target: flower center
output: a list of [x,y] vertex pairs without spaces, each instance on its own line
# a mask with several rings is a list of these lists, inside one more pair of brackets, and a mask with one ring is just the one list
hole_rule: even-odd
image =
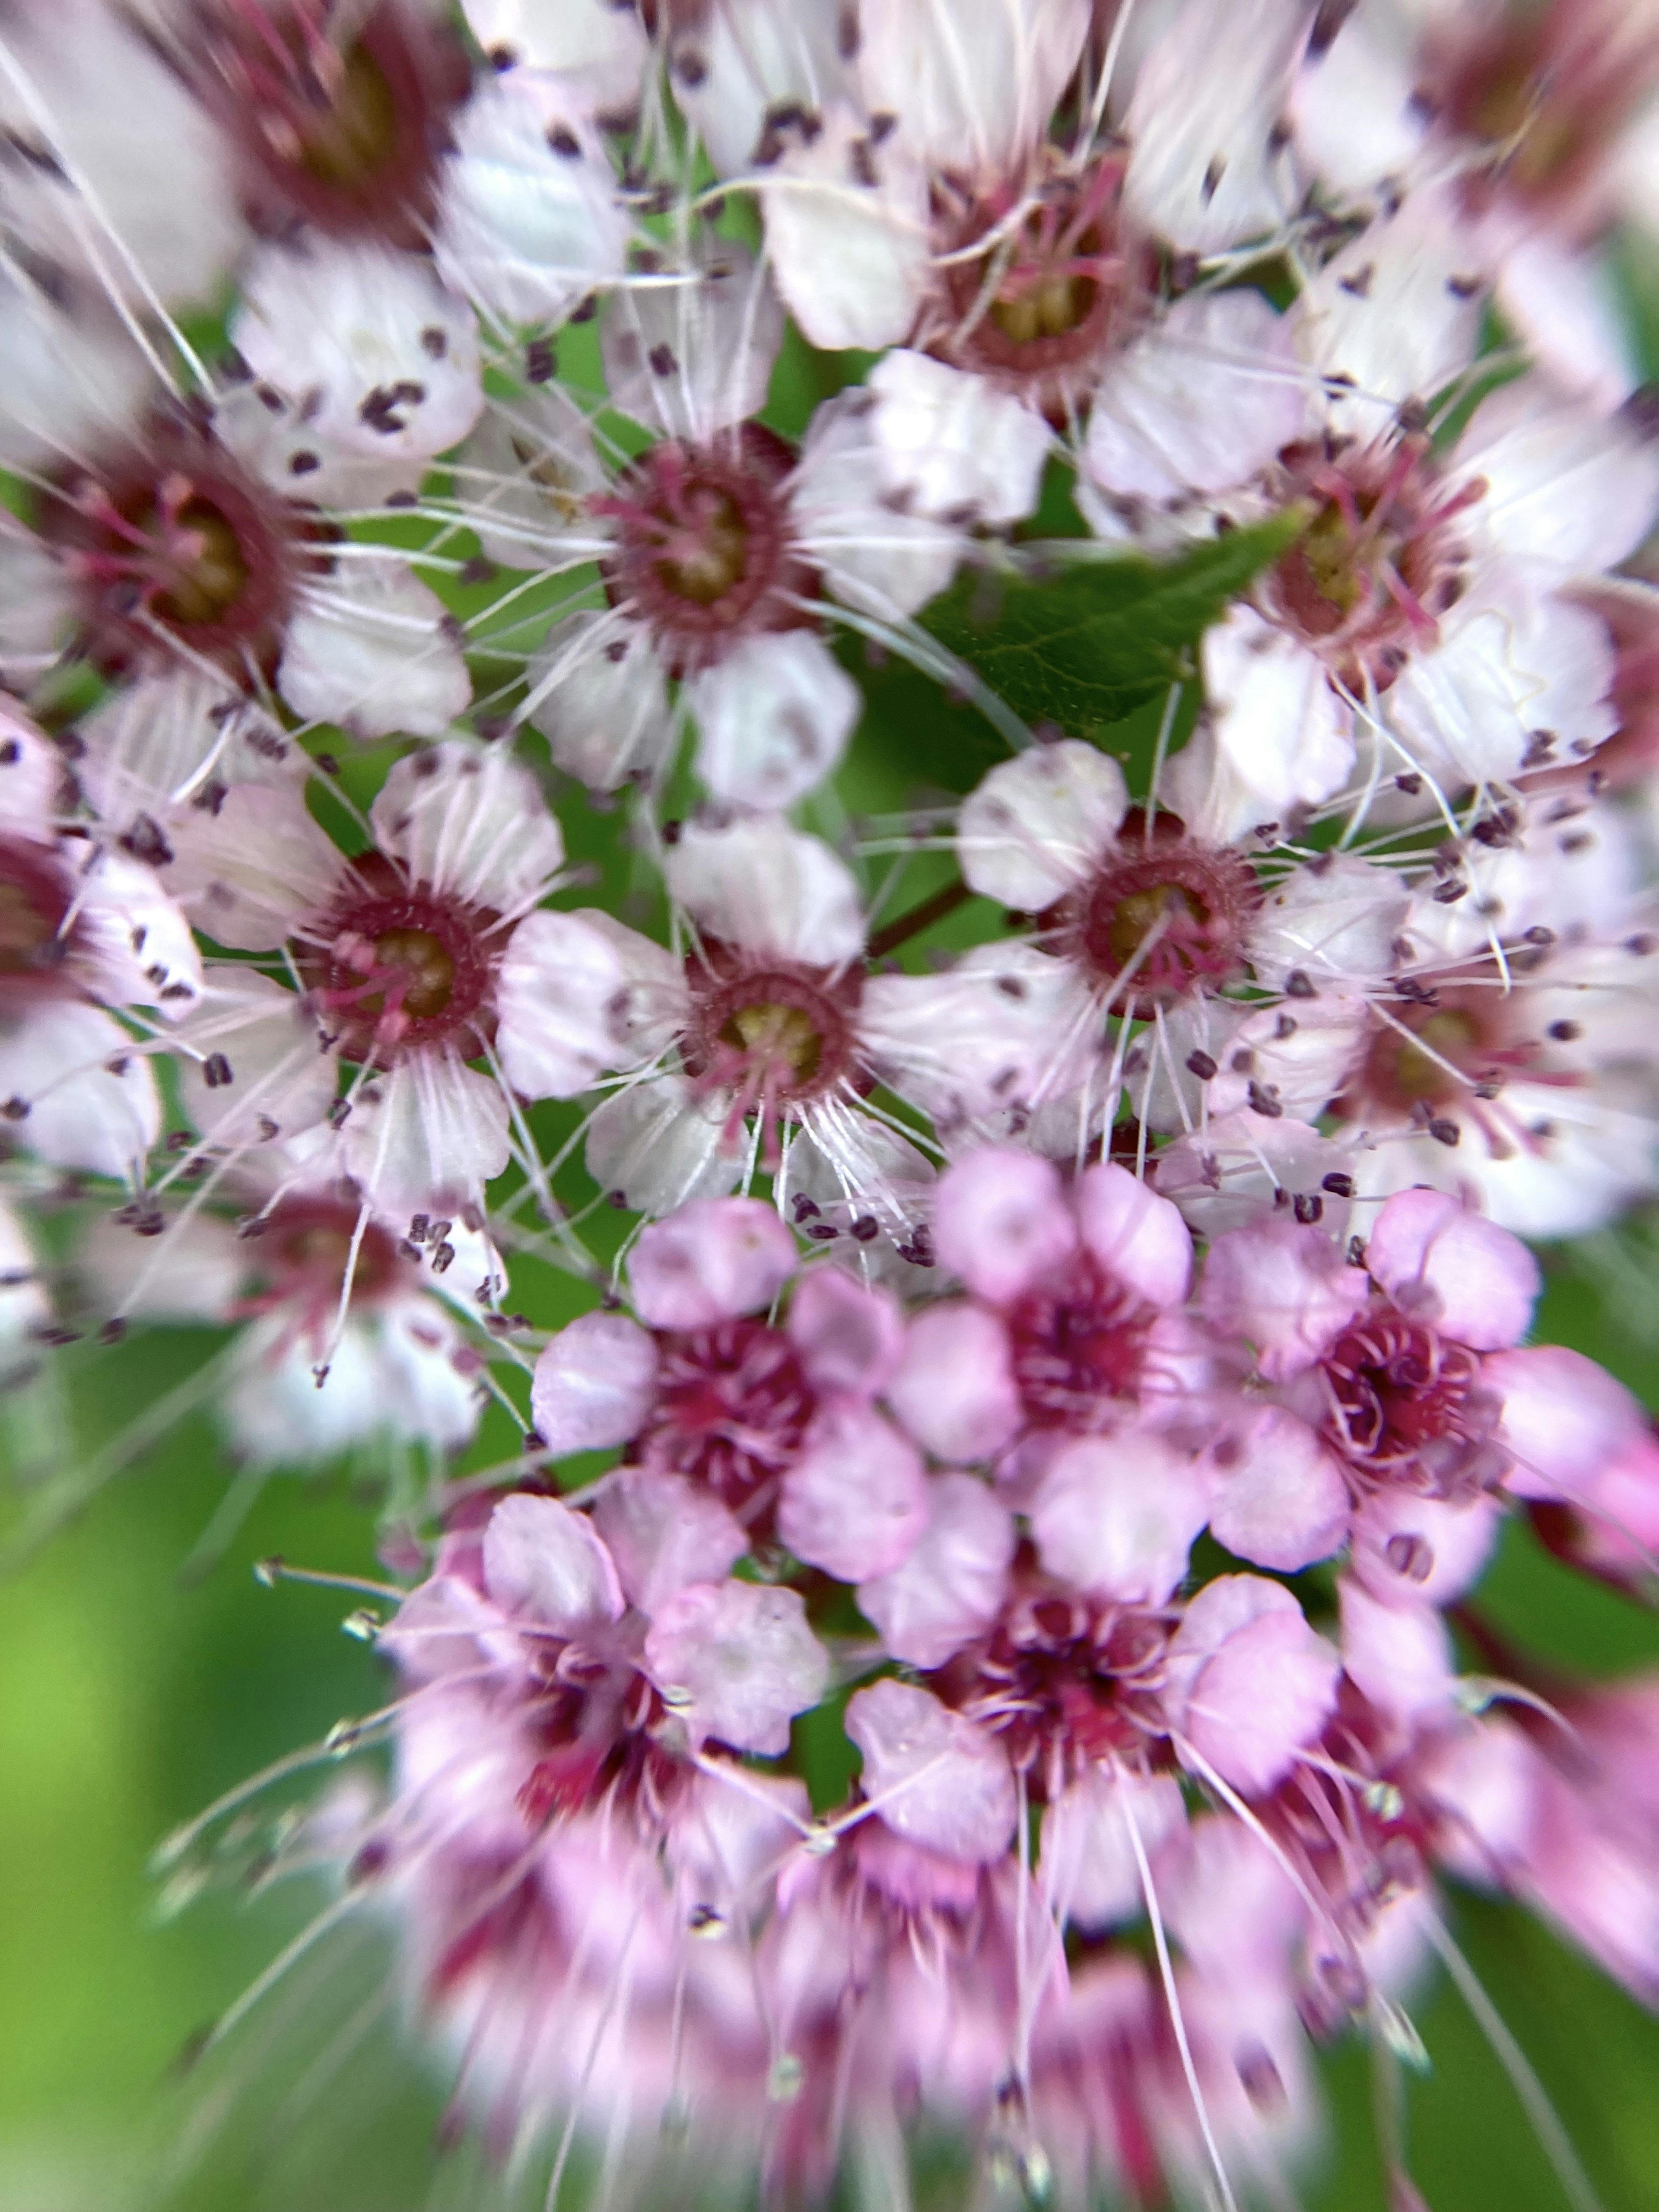
[[1137,850],[1144,820],[1138,809],[1125,819],[1115,853],[1068,905],[1061,921],[1074,952],[1111,991],[1114,1012],[1146,1020],[1198,989],[1218,989],[1242,972],[1247,927],[1261,897],[1260,886],[1243,857],[1225,849],[1205,847],[1188,838],[1176,817],[1161,813],[1153,823],[1152,839]]
[[[936,342],[939,349],[958,364],[1018,387],[1042,413],[1063,418],[1067,400],[1133,329],[1152,291],[1157,271],[1151,252],[1121,234],[1118,214],[1127,157],[1114,151],[1073,175],[1059,171],[1020,198],[1010,189],[939,215],[948,326]],[[984,237],[991,240],[982,255],[967,250]]]
[[536,1662],[544,1684],[530,1730],[541,1753],[517,1794],[517,1803],[527,1823],[536,1828],[608,1802],[623,1806],[647,1827],[660,1828],[681,1790],[688,1769],[657,1740],[666,1711],[653,1684],[622,1651],[589,1652],[578,1644],[541,1639]]
[[386,1065],[417,1048],[449,1045],[469,1058],[482,1048],[491,1026],[490,995],[499,953],[494,911],[449,901],[422,887],[405,885],[383,857],[373,854],[354,863],[354,873],[368,895],[350,897],[333,912],[326,951],[302,963],[316,1003],[335,1021],[346,1057]]
[[1039,1425],[1086,1432],[1110,1425],[1117,1413],[1113,1402],[1137,1395],[1147,1354],[1147,1331],[1154,1316],[1086,1255],[1070,1261],[1060,1282],[1028,1293],[1008,1316],[1014,1374],[1028,1419]]
[[71,940],[63,927],[71,903],[61,866],[52,850],[27,840],[0,836],[0,1013],[15,1012],[43,999],[64,995],[70,988],[63,971]]
[[151,456],[134,452],[109,467],[74,476],[48,508],[41,533],[79,584],[85,645],[94,659],[112,672],[159,647],[158,630],[169,633],[189,650],[245,678],[250,659],[263,666],[273,665],[293,586],[294,544],[283,504],[240,472],[229,457],[209,443],[162,429]]
[[1050,1801],[1082,1772],[1115,1755],[1145,1753],[1170,1630],[1161,1617],[1133,1608],[1098,1605],[1037,1583],[1012,1602],[990,1635],[930,1678],[930,1685],[947,1701],[1000,1737],[1015,1768],[1026,1772],[1034,1800]]
[[1451,526],[1457,514],[1485,495],[1480,479],[1447,494],[1425,438],[1409,435],[1364,449],[1340,445],[1291,449],[1285,461],[1288,495],[1313,506],[1313,520],[1268,572],[1261,593],[1265,613],[1320,654],[1338,680],[1357,693],[1389,687],[1414,649],[1435,644],[1438,619],[1461,593],[1463,550]]
[[[466,94],[470,74],[463,48],[446,25],[394,0],[363,10],[339,9],[325,0],[225,0],[207,20],[191,57],[204,96],[241,148],[255,175],[252,197],[338,234],[372,231],[398,244],[418,246],[434,206],[437,172],[448,115]],[[331,16],[361,16],[343,40]]]
[[658,1340],[660,1361],[656,1404],[635,1449],[641,1463],[699,1479],[751,1529],[769,1526],[777,1480],[794,1456],[817,1403],[785,1334],[751,1318],[699,1330],[663,1334]]
[[753,964],[742,954],[710,939],[686,964],[693,1006],[682,1045],[686,1067],[698,1090],[730,1095],[727,1141],[735,1144],[750,1114],[759,1113],[772,1143],[777,1122],[854,1073],[854,1023],[862,990],[862,971],[852,969],[841,975],[794,963]]
[[1659,60],[1659,46],[1650,31],[1628,35],[1570,3],[1501,11],[1454,48],[1430,52],[1428,78],[1422,97],[1455,135],[1476,141],[1489,158],[1485,173],[1468,180],[1474,198],[1495,186],[1532,201],[1571,198],[1607,160],[1609,146],[1650,94]]
[[756,424],[748,424],[714,447],[694,448],[670,440],[651,448],[624,473],[615,493],[592,501],[592,510],[617,525],[616,549],[605,564],[611,595],[653,623],[676,673],[685,673],[714,659],[739,637],[795,627],[811,619],[794,603],[817,592],[817,573],[792,547],[793,526],[785,486],[794,457],[787,443]]
[[1358,1082],[1352,1085],[1345,1108],[1358,1112],[1365,1105],[1395,1114],[1418,1114],[1428,1109],[1467,1102],[1480,1083],[1502,1079],[1486,1007],[1469,994],[1467,998],[1425,1007],[1409,1005],[1390,1009],[1390,1021],[1376,1020]]
[[1486,1442],[1502,1408],[1494,1394],[1480,1390],[1479,1357],[1389,1307],[1381,1306],[1336,1341],[1322,1363],[1330,1397],[1327,1431],[1346,1458],[1366,1476],[1387,1478],[1414,1468],[1441,1496],[1471,1491],[1504,1464]]
[[380,1302],[393,1292],[408,1273],[392,1235],[371,1218],[360,1230],[358,1208],[328,1197],[307,1195],[284,1199],[257,1221],[257,1271],[262,1287],[240,1305],[242,1315],[267,1311],[277,1306],[297,1308],[308,1322],[331,1320],[349,1264],[353,1304]]

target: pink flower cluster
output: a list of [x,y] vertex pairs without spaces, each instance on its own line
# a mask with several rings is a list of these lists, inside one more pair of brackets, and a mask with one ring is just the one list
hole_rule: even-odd
[[[1478,1653],[1483,1630],[1460,1613],[1506,1519],[1540,1505],[1573,1516],[1603,1571],[1638,1571],[1659,1542],[1659,1455],[1635,1402],[1589,1359],[1525,1342],[1540,1278],[1523,1244],[1443,1193],[1414,1188],[1388,1200],[1363,1243],[1273,1213],[1214,1238],[1200,1261],[1176,1207],[1114,1163],[1069,1177],[1024,1152],[972,1152],[941,1178],[933,1217],[944,1294],[911,1305],[799,1249],[770,1208],[750,1199],[697,1200],[642,1233],[629,1261],[631,1311],[593,1311],[551,1337],[537,1360],[532,1404],[550,1453],[617,1452],[611,1470],[562,1497],[539,1485],[473,1497],[380,1638],[402,1677],[393,1793],[359,1842],[357,1865],[397,1917],[420,2002],[462,2057],[463,2098],[503,2135],[558,2116],[641,2137],[678,2113],[710,2167],[757,2160],[786,2198],[825,2187],[858,2144],[890,2142],[921,2113],[1019,2164],[1139,2191],[1280,2172],[1315,2127],[1310,2048],[1355,2014],[1396,2007],[1436,1942],[1448,1874],[1535,1904],[1644,1997],[1659,1996],[1659,1899],[1649,1848],[1659,1739],[1651,1679],[1547,1702],[1524,1680],[1461,1673],[1451,1625]],[[858,1760],[845,1802],[813,1807],[790,1748],[800,1725],[842,1727]],[[1158,1966],[1128,1932],[1151,1917]]]

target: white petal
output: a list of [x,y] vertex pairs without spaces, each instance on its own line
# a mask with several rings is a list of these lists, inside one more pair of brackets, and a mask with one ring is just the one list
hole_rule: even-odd
[[578,101],[554,102],[554,88],[512,73],[483,80],[451,125],[455,147],[445,158],[434,251],[435,265],[445,282],[500,324],[544,325],[561,321],[584,297],[623,270],[630,227],[603,143]]
[[1659,456],[1651,442],[1622,416],[1603,415],[1565,399],[1536,374],[1502,387],[1480,404],[1457,447],[1455,459],[1460,476],[1485,478],[1487,495],[1473,511],[1476,525],[1510,556],[1548,563],[1565,573],[1612,568],[1637,548],[1653,524],[1659,507]]
[[760,172],[768,248],[782,300],[811,343],[822,348],[877,349],[901,343],[909,334],[925,296],[930,276],[926,178],[900,136],[877,149],[860,115],[839,106],[822,116],[822,127],[809,138],[792,137],[781,160]]
[[1146,1908],[1140,1857],[1152,1858],[1160,1845],[1185,1826],[1186,1813],[1179,1784],[1172,1775],[1141,1777],[1124,1771],[1091,1767],[1060,1794],[1043,1823],[1041,1860],[1045,1889],[1064,1922],[1091,1932],[1139,1918]]
[[346,880],[346,860],[308,811],[301,787],[294,783],[282,786],[245,784],[230,787],[216,810],[180,810],[171,827],[174,859],[168,872],[173,886],[198,928],[220,945],[241,951],[269,951],[281,945],[304,918],[325,913]]
[[76,951],[87,987],[109,1003],[156,1006],[166,1018],[177,1019],[199,1000],[202,985],[201,957],[180,908],[166,894],[154,871],[117,848],[100,847],[77,883],[78,915],[86,950]]
[[242,301],[231,322],[231,340],[253,372],[295,404],[307,406],[320,433],[341,447],[378,459],[394,454],[430,457],[456,444],[470,430],[483,405],[477,331],[471,308],[443,289],[426,260],[374,245],[307,237],[299,246],[268,246],[256,257],[245,278]]
[[1249,610],[1238,607],[1206,635],[1201,649],[1206,691],[1212,710],[1213,758],[1219,775],[1200,779],[1196,792],[1182,787],[1172,802],[1193,830],[1223,842],[1260,823],[1281,823],[1297,807],[1316,804],[1339,790],[1352,769],[1354,750],[1346,714],[1327,679],[1322,664],[1295,639],[1268,626]]
[[1352,387],[1332,398],[1332,418],[1345,430],[1364,434],[1392,428],[1401,402],[1432,398],[1470,364],[1479,341],[1483,289],[1481,268],[1454,205],[1429,191],[1409,194],[1395,215],[1376,222],[1340,251],[1311,280],[1294,311],[1304,357],[1323,374]]
[[302,719],[337,723],[362,739],[401,732],[431,737],[440,736],[471,702],[471,678],[444,605],[395,554],[338,556],[333,576],[309,587],[288,629],[276,683],[284,702]]
[[475,1197],[507,1165],[509,1152],[507,1104],[496,1084],[452,1057],[435,1051],[416,1051],[362,1092],[343,1126],[339,1147],[343,1168],[362,1187],[377,1210],[395,1215],[429,1209],[451,1197]]
[[915,0],[861,0],[858,74],[868,111],[894,114],[906,143],[931,167],[998,179],[1044,138],[1054,107],[1079,59],[1091,21],[1087,0],[952,0],[949,7],[915,4]]
[[623,117],[637,106],[642,75],[651,59],[650,37],[635,9],[601,4],[572,4],[572,0],[465,0],[465,18],[483,53],[510,64],[522,64],[535,76],[545,71],[561,89],[567,88],[602,115]]
[[1411,106],[1416,63],[1411,10],[1360,1],[1325,51],[1306,63],[1295,79],[1290,111],[1298,150],[1328,185],[1345,196],[1357,196],[1409,167],[1421,145],[1425,125]]
[[1575,250],[1546,232],[1535,231],[1510,247],[1498,262],[1496,295],[1507,319],[1518,331],[1534,360],[1571,397],[1601,411],[1610,411],[1624,403],[1640,381],[1623,300],[1610,271],[1592,252]]
[[[216,963],[206,968],[202,1004],[179,1027],[175,1062],[183,1103],[195,1129],[216,1143],[240,1148],[286,1142],[321,1122],[336,1095],[338,1064],[322,1047],[317,1022],[301,996],[247,963]],[[211,1086],[204,1072],[210,1057],[215,1060]]]
[[1591,748],[1613,733],[1619,716],[1609,697],[1617,662],[1606,625],[1589,610],[1535,586],[1528,578],[1509,569],[1464,599],[1443,623],[1437,648],[1415,654],[1382,704],[1385,718],[1405,740],[1413,762],[1456,790],[1468,784],[1508,782],[1517,774],[1535,732],[1548,732],[1566,757]]
[[611,940],[575,916],[541,910],[525,917],[508,939],[496,980],[497,1048],[503,1073],[514,1089],[526,1098],[568,1097],[588,1087],[629,1054],[629,1032],[611,1010],[627,1011],[627,977],[620,957]]
[[930,516],[903,511],[887,494],[884,459],[869,408],[860,394],[850,392],[824,402],[812,417],[789,493],[796,544],[822,569],[831,592],[843,603],[889,620],[915,612],[950,583],[967,542],[963,531]]
[[1121,497],[1168,502],[1198,495],[1215,495],[1246,483],[1302,434],[1309,414],[1314,384],[1294,352],[1291,327],[1258,293],[1243,290],[1191,295],[1177,302],[1143,337],[1110,362],[1091,400],[1085,459],[1089,475],[1102,489]]
[[1111,845],[1127,806],[1127,788],[1117,763],[1098,748],[1076,739],[1036,746],[992,769],[961,805],[956,845],[964,878],[972,890],[1017,910],[1036,914],[1087,878]]
[[653,777],[664,765],[672,732],[665,678],[647,628],[612,615],[583,611],[553,626],[527,670],[533,704],[527,719],[547,737],[555,763],[593,791],[617,790],[633,776]]
[[840,51],[843,0],[794,0],[781,9],[772,0],[724,0],[717,9],[685,10],[684,19],[671,19],[669,64],[677,103],[698,135],[718,174],[732,176],[755,161],[771,112],[802,108],[817,114],[849,88]]
[[860,1031],[872,1059],[892,1085],[946,1128],[1016,1108],[1030,1111],[1050,1101],[1072,1097],[1093,1070],[1097,1024],[1088,988],[1073,964],[1017,941],[976,946],[939,975],[874,975],[865,985]]
[[694,1198],[723,1195],[734,1188],[743,1176],[741,1154],[723,1146],[726,1109],[723,1099],[695,1099],[683,1079],[666,1074],[617,1091],[593,1113],[588,1126],[585,1159],[591,1176],[606,1194],[620,1193],[628,1209],[659,1218]]
[[745,951],[822,966],[836,966],[861,954],[865,942],[859,887],[843,862],[820,840],[794,830],[776,817],[756,817],[712,830],[689,823],[665,859],[665,874],[670,891],[708,934]]
[[868,388],[878,396],[872,422],[884,489],[924,515],[1005,525],[1021,520],[1036,507],[1050,439],[1046,423],[1018,399],[981,378],[914,351],[897,349],[886,356],[868,378]]
[[349,510],[374,508],[416,493],[428,465],[425,456],[398,453],[369,455],[319,432],[316,421],[306,419],[303,406],[288,403],[273,385],[244,385],[226,391],[215,404],[212,428],[215,437],[240,459],[249,472],[285,497],[317,507]]
[[491,403],[459,453],[454,498],[475,531],[486,557],[514,569],[533,570],[562,563],[571,553],[604,541],[607,526],[590,514],[588,501],[608,489],[609,478],[597,455],[589,423],[580,404],[561,385],[548,383],[522,390],[509,402]]
[[697,769],[713,796],[732,805],[763,810],[790,805],[818,786],[839,765],[862,708],[861,694],[820,637],[807,630],[793,630],[753,637],[689,680],[685,693],[700,728]]
[[131,1038],[101,1009],[72,1000],[54,1000],[0,1025],[0,1090],[16,1142],[51,1165],[125,1179],[133,1177],[161,1132],[161,1103],[149,1060],[133,1049]]
[[1292,0],[1189,0],[1142,62],[1124,124],[1132,147],[1124,189],[1125,206],[1143,226],[1179,250],[1205,253],[1273,231],[1288,211],[1285,190],[1278,179],[1272,131],[1281,118],[1290,88],[1291,66],[1305,35],[1305,10]]
[[759,411],[763,404],[784,329],[784,313],[764,268],[738,242],[720,239],[681,281],[613,291],[600,311],[599,338],[611,405],[665,437],[702,444]]
[[379,848],[404,863],[412,879],[464,902],[508,912],[542,894],[563,862],[563,839],[557,820],[548,812],[535,776],[505,748],[493,748],[469,739],[454,739],[406,755],[393,766],[370,811]]

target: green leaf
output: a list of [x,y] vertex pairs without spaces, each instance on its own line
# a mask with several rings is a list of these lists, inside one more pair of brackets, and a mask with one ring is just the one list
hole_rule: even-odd
[[1206,628],[1297,536],[1304,517],[1295,512],[1200,546],[1175,562],[1160,563],[1138,557],[1077,559],[1075,553],[1026,550],[1009,572],[966,576],[924,612],[923,626],[1028,723],[1047,720],[1079,736],[1123,720],[1174,679],[1197,674],[1194,649]]

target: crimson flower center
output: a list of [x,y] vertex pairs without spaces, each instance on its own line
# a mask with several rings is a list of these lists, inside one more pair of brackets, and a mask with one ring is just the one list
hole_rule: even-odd
[[1147,1331],[1155,1315],[1105,1273],[1091,1256],[1085,1255],[1070,1262],[1060,1279],[1026,1294],[1007,1317],[1014,1374],[1027,1417],[1038,1425],[1086,1431],[1109,1425],[1116,1413],[1112,1401],[1135,1395],[1142,1380],[1147,1352]]
[[1160,1681],[1169,1631],[1160,1617],[1133,1609],[1098,1606],[1066,1594],[1039,1592],[1016,1600],[988,1637],[930,1678],[940,1696],[1002,1739],[1012,1764],[1028,1775],[1032,1796],[1039,1802],[1054,1796],[1079,1775],[1116,1754],[1144,1753],[1149,1742],[1150,1698]]
[[61,971],[70,945],[63,927],[70,903],[60,864],[48,849],[27,840],[0,836],[0,1012],[58,994],[66,988]]
[[[331,232],[379,231],[411,246],[422,242],[422,221],[429,214],[447,117],[466,91],[470,74],[463,50],[447,27],[397,0],[345,12],[313,0],[224,0],[206,18],[189,57],[200,77],[204,96],[245,149],[267,195]],[[344,40],[331,18],[339,12],[356,17]]]
[[353,1304],[377,1304],[392,1292],[406,1273],[394,1241],[386,1230],[371,1219],[360,1228],[358,1208],[323,1195],[285,1198],[257,1222],[257,1272],[261,1287],[242,1303],[240,1310],[246,1316],[281,1307],[297,1310],[303,1326],[315,1328],[331,1320],[349,1264]]
[[1224,849],[1205,848],[1186,836],[1173,817],[1159,816],[1152,843],[1137,851],[1133,817],[1124,823],[1117,851],[1074,899],[1064,920],[1074,951],[1101,981],[1114,988],[1114,1012],[1145,1020],[1200,988],[1218,989],[1243,971],[1247,927],[1261,893],[1244,858]]
[[701,1480],[750,1527],[769,1522],[775,1482],[796,1452],[817,1404],[787,1335],[757,1320],[744,1318],[697,1330],[659,1336],[659,1364],[657,1402],[635,1449],[642,1464]]
[[1342,1335],[1324,1356],[1322,1365],[1329,1395],[1328,1432],[1346,1457],[1360,1474],[1389,1479],[1413,1467],[1431,1489],[1445,1494],[1477,1486],[1491,1455],[1482,1451],[1501,1408],[1492,1394],[1481,1389],[1479,1356],[1406,1315],[1383,1305]]
[[1313,507],[1311,522],[1269,571],[1261,592],[1265,611],[1325,659],[1337,679],[1356,691],[1389,687],[1413,650],[1436,643],[1438,619],[1461,592],[1463,550],[1453,526],[1456,516],[1485,495],[1479,478],[1449,492],[1444,488],[1425,438],[1410,435],[1362,448],[1344,443],[1290,449],[1285,459],[1288,495]]
[[370,895],[349,898],[332,913],[326,951],[304,963],[315,1001],[337,1026],[346,1056],[386,1065],[411,1049],[449,1045],[468,1058],[483,1047],[492,1024],[491,996],[499,952],[495,912],[453,901],[421,886],[405,886],[380,855],[356,862],[354,871]]
[[752,422],[713,445],[699,447],[669,440],[649,449],[622,477],[614,493],[593,500],[592,509],[615,525],[615,550],[605,564],[611,593],[653,624],[675,672],[684,673],[714,660],[738,638],[798,626],[810,619],[797,603],[815,595],[817,572],[794,550],[786,483],[794,457],[787,443]]
[[761,963],[712,939],[686,963],[692,1008],[681,1044],[688,1073],[699,1091],[722,1093],[730,1100],[726,1141],[735,1143],[749,1115],[758,1113],[774,1144],[777,1122],[855,1074],[855,1021],[862,989],[862,969],[852,969],[841,975],[792,963]]
[[[965,366],[1020,386],[1045,413],[1061,414],[1068,391],[1130,331],[1152,289],[1154,272],[1148,252],[1120,235],[1118,216],[1126,160],[1113,152],[1076,175],[1057,173],[1024,194],[1031,204],[1016,216],[1016,193],[1006,189],[975,203],[941,226],[942,242],[955,257],[945,261],[945,289],[953,325],[942,349]],[[983,237],[991,240],[983,255],[967,251]]]

